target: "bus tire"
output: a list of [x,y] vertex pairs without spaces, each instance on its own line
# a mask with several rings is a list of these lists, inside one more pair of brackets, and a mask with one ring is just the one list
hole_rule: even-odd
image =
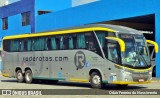
[[102,78],[99,72],[92,72],[90,77],[90,81],[92,88],[98,88],[99,89],[103,87]]
[[16,77],[18,82],[21,83],[25,82],[24,81],[24,76],[21,70],[18,70],[16,73]]
[[25,82],[29,84],[32,83],[33,79],[32,71],[31,70],[27,70],[26,72],[25,70]]

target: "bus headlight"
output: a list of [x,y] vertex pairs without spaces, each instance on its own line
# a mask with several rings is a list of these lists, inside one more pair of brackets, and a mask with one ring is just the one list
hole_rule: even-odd
[[126,72],[125,70],[124,74],[130,75],[131,73],[130,72]]
[[152,75],[152,71],[149,71],[149,75]]
[[132,74],[131,73],[127,71],[121,70],[122,74],[128,75]]

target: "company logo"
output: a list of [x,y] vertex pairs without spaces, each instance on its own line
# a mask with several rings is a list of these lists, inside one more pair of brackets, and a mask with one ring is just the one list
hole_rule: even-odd
[[2,90],[2,95],[12,95],[11,90]]
[[77,51],[79,52],[76,52],[74,59],[75,64],[78,69],[82,69],[85,65],[86,59],[85,54],[81,51]]

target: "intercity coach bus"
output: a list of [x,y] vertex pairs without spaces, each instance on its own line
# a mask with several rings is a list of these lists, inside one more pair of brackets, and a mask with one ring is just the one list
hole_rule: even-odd
[[32,83],[36,79],[40,79],[51,80],[55,83],[61,80],[67,81],[78,82],[86,82],[90,83],[93,88],[101,88],[107,83],[115,84],[122,87],[125,87],[129,84],[150,83],[152,79],[152,69],[149,51],[147,45],[147,43],[153,44],[155,48],[155,52],[158,52],[158,44],[150,40],[146,40],[141,31],[135,30],[127,27],[121,26],[102,24],[94,24],[88,25],[67,29],[51,31],[38,33],[17,35],[11,36],[7,36],[3,38],[2,61],[2,75],[6,77],[13,77],[17,78],[17,81],[20,82]]

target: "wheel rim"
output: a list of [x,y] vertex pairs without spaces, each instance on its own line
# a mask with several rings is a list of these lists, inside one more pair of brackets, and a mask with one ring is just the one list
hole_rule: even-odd
[[23,75],[22,77],[22,73],[18,73],[17,78],[18,79],[22,79]]
[[31,74],[27,73],[26,76],[26,80],[29,81],[31,80]]
[[93,83],[97,85],[99,85],[101,81],[101,80],[100,76],[96,75],[93,77]]

